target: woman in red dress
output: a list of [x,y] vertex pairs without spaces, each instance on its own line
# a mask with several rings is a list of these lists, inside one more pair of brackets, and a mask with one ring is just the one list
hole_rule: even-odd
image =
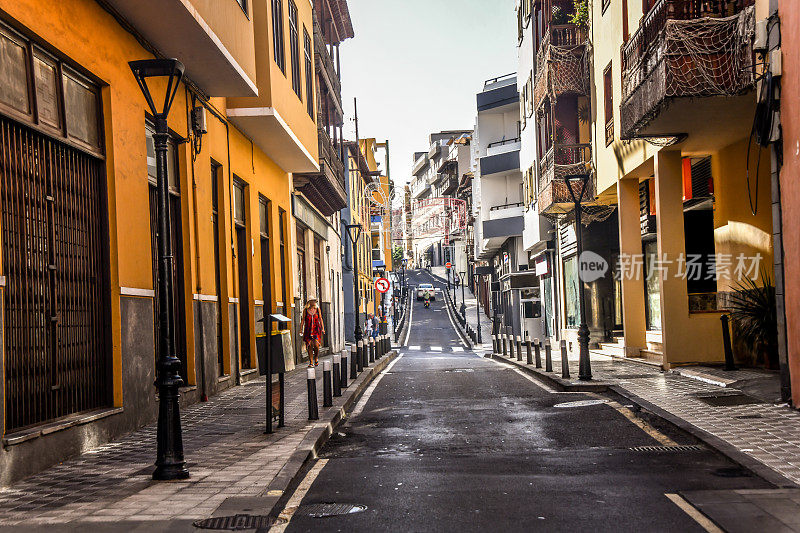
[[312,298],[308,300],[303,312],[303,328],[302,333],[309,357],[309,367],[314,366],[318,366],[319,350],[322,336],[325,332],[324,324],[320,315],[317,305],[317,300]]

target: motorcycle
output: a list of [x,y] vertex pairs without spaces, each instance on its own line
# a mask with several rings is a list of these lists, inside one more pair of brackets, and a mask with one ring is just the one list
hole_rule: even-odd
[[430,300],[428,299],[427,298],[424,302],[424,306],[427,310],[430,306]]

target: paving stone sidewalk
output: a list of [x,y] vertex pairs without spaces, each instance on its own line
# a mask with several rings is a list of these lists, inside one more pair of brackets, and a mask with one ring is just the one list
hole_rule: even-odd
[[[800,412],[785,404],[768,402],[746,394],[731,386],[724,387],[671,372],[665,372],[654,366],[593,354],[591,358],[593,378],[596,383],[616,386],[717,438],[796,484],[800,484]],[[584,383],[578,381],[578,351],[576,346],[568,355],[571,383],[578,385]],[[561,377],[561,357],[557,344],[553,347],[553,373],[544,373],[556,378]],[[742,370],[738,375],[741,380],[753,371]],[[525,366],[525,348],[521,365]]]
[[320,421],[308,422],[306,367],[300,367],[286,375],[285,398],[285,426],[268,435],[264,433],[266,393],[264,377],[227,390],[207,402],[193,405],[182,411],[184,450],[191,478],[185,481],[156,482],[151,479],[155,457],[156,428],[153,424],[113,442],[91,449],[79,456],[33,476],[0,491],[0,526],[60,524],[94,522],[194,520],[211,516],[219,505],[229,497],[280,496],[267,489],[312,431],[328,425],[331,419],[374,374],[370,371],[363,372],[328,409],[322,407],[322,364],[317,373]]

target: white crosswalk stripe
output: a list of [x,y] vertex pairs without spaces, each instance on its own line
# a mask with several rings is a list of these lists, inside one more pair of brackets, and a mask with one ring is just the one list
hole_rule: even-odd
[[420,350],[420,346],[408,346],[408,350],[416,351]]
[[429,351],[442,352],[443,350],[444,349],[440,346],[431,346]]
[[450,349],[454,352],[462,352],[464,351],[462,347],[453,347]]

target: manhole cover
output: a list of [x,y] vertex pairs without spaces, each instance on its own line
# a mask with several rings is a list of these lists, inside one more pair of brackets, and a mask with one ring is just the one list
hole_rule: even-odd
[[584,400],[568,402],[561,403],[553,405],[556,408],[573,408],[590,406],[603,404],[607,403],[607,400],[595,399],[597,400]]
[[751,474],[746,470],[740,467],[724,467],[712,471],[712,474],[719,477],[733,478],[740,477],[751,477]]
[[346,515],[363,512],[368,508],[363,505],[333,503],[321,503],[317,504],[300,505],[294,515],[319,518]]
[[757,399],[740,392],[736,392],[734,393],[705,393],[694,395],[697,399],[711,406],[723,407],[732,406],[737,406],[764,403]]
[[639,446],[630,448],[631,451],[642,452],[665,452],[669,453],[678,452],[686,452],[703,451],[705,448],[699,445],[683,445],[661,446],[654,445],[652,446]]
[[278,519],[268,516],[241,514],[232,516],[214,517],[196,521],[192,524],[197,528],[215,530],[240,531],[258,529],[267,529],[277,523],[285,523],[285,519]]

